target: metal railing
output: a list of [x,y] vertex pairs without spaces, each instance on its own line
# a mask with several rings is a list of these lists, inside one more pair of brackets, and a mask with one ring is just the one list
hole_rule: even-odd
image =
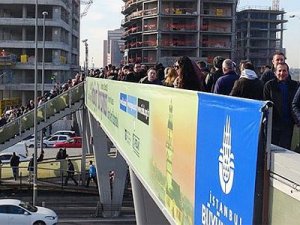
[[[82,82],[68,90],[39,106],[37,110],[37,123],[45,122],[51,117],[63,110],[70,107],[77,102],[84,98],[84,82]],[[32,110],[17,118],[1,127],[0,128],[0,144],[2,144],[10,139],[15,137],[16,135],[20,135],[28,129],[33,128],[34,124],[34,110]]]
[[[42,182],[46,186],[52,184],[63,189],[65,185],[64,184],[65,178],[67,175],[67,171],[68,165],[67,159],[62,159],[58,160],[51,158],[38,163],[38,168],[37,173],[38,181]],[[0,183],[7,182],[11,184],[17,184],[20,188],[33,184],[30,180],[30,174],[28,170],[28,166],[29,162],[21,162],[19,166],[19,172],[18,176],[17,181],[13,182],[13,176],[12,169],[9,163],[4,164],[0,164]],[[94,156],[89,154],[86,158],[85,171],[80,171],[82,158],[77,156],[73,157],[68,157],[71,159],[75,169],[74,172],[74,177],[79,184],[84,185],[81,181],[82,175],[86,175],[88,169],[88,165],[90,160],[94,160]]]

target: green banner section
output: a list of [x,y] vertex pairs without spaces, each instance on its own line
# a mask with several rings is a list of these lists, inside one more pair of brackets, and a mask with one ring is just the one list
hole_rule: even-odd
[[198,100],[197,92],[193,92],[153,85],[138,84],[108,80],[96,78],[87,78],[85,91],[86,97],[86,106],[96,119],[112,139],[130,165],[134,169],[147,185],[147,187],[160,201],[166,208],[177,224],[193,224],[194,211],[195,173],[195,158]]

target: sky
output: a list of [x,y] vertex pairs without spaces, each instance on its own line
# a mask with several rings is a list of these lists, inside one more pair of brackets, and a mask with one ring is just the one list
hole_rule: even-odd
[[[82,17],[80,35],[81,40],[88,39],[89,51],[89,68],[94,67],[101,67],[103,60],[103,40],[107,40],[107,31],[117,29],[121,27],[121,20],[125,18],[121,13],[121,9],[124,4],[123,0],[94,0],[94,2],[91,6],[86,16]],[[283,44],[286,49],[287,63],[294,68],[300,68],[300,7],[299,0],[280,0],[280,8],[285,10],[286,12],[285,16],[288,21],[284,26],[286,30],[284,31]],[[253,7],[272,7],[272,0],[240,0],[238,8],[242,8],[250,6]],[[85,52],[84,43],[80,42],[81,49],[80,56],[80,64],[84,65]],[[290,15],[295,15],[295,18],[289,18]],[[81,8],[84,9],[86,5],[82,5]]]

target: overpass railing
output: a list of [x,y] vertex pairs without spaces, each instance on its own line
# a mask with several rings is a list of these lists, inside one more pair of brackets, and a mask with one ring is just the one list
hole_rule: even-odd
[[[67,108],[71,107],[77,102],[84,98],[84,83],[82,82],[75,86],[41,105],[37,109],[37,123],[45,122],[48,119],[63,110]],[[25,132],[25,131],[34,127],[34,109],[6,124],[0,128],[0,145],[12,138],[16,136],[20,135]]]

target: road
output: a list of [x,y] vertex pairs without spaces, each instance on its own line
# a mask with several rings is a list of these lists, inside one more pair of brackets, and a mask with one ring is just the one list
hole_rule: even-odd
[[[55,158],[57,153],[59,149],[60,148],[44,148],[44,159],[53,158]],[[66,150],[68,155],[71,156],[81,156],[82,154],[82,149],[80,148],[67,148]],[[30,157],[34,152],[34,148],[28,148],[28,156]],[[38,156],[40,153],[40,148],[38,148]]]
[[[20,142],[15,145],[4,150],[1,152],[15,152],[21,154],[26,155],[26,148],[24,143],[22,142]],[[53,158],[55,158],[59,148],[44,148],[45,156],[44,154],[44,159]],[[78,156],[82,154],[82,149],[80,148],[67,148],[67,154],[70,156]],[[27,148],[28,152],[27,153],[28,157],[32,157],[31,156],[34,152],[34,148]],[[38,148],[37,153],[38,151],[38,156],[40,153],[40,148]]]
[[130,218],[126,219],[127,218],[112,219],[96,218],[94,219],[88,218],[86,219],[76,219],[75,221],[71,219],[63,219],[59,220],[58,225],[121,225],[119,224],[126,225],[136,225],[135,219],[134,218]]

